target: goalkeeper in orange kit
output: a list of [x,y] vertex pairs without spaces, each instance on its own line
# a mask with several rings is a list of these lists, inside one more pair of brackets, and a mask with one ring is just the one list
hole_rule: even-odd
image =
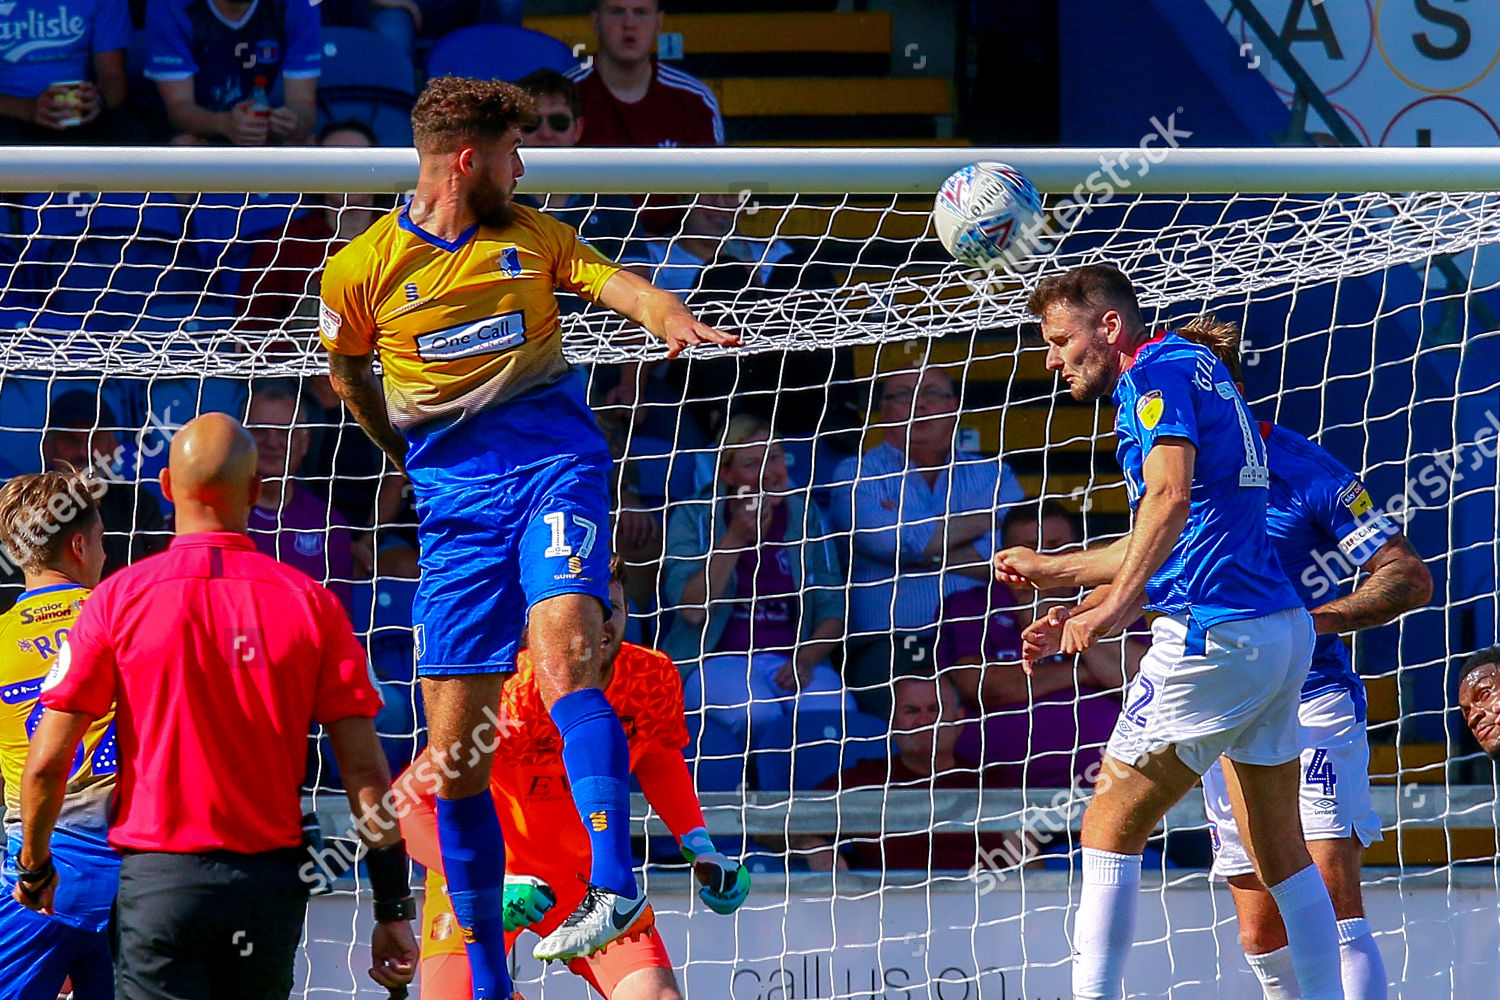
[[[542,703],[529,654],[521,651],[516,672],[503,686],[490,786],[508,845],[503,906],[508,950],[524,928],[545,936],[572,912],[587,889],[591,845],[570,793],[561,754],[561,736]],[[605,625],[602,651],[604,694],[623,722],[629,746],[630,767],[648,801],[678,839],[701,884],[700,897],[715,913],[731,914],[749,895],[749,871],[716,850],[705,829],[703,816],[681,748],[688,743],[680,676],[673,662],[662,653],[623,642],[626,608],[618,557],[611,566],[610,618]],[[428,869],[422,916],[420,1000],[467,1000],[472,994],[467,956],[448,896],[438,844],[432,775],[444,762],[425,753],[393,784],[405,802],[401,824],[410,855]],[[610,942],[601,951],[569,961],[569,968],[610,1000],[680,1000],[671,962],[654,924]]]

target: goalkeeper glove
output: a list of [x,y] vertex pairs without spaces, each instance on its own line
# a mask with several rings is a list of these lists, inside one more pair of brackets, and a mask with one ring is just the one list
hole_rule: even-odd
[[541,920],[556,902],[556,894],[546,882],[533,876],[505,874],[503,900],[503,921],[506,932],[523,929]]
[[701,885],[699,894],[704,903],[715,912],[722,915],[731,914],[743,904],[748,896],[751,880],[748,868],[718,852],[704,829],[700,827],[682,837],[681,848],[684,856],[692,865],[695,876]]

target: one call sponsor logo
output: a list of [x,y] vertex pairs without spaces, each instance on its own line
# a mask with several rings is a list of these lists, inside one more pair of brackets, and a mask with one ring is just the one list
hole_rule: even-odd
[[525,325],[524,312],[517,311],[420,335],[416,338],[418,355],[424,362],[447,361],[494,353],[515,348],[524,342]]

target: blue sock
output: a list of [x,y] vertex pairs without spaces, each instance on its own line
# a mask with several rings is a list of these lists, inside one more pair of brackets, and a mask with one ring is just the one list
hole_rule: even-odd
[[511,1000],[512,988],[507,965],[503,921],[503,882],[505,858],[502,831],[490,790],[460,799],[436,799],[436,809],[440,848],[456,920],[463,930],[475,1000]]
[[592,856],[590,882],[632,899],[637,892],[630,847],[629,808],[629,751],[625,734],[615,711],[598,688],[584,688],[564,696],[553,705],[550,713],[563,738],[562,756],[574,801],[590,838]]

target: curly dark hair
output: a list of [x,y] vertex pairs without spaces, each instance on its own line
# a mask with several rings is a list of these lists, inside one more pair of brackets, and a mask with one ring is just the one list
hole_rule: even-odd
[[510,129],[534,123],[536,119],[535,101],[525,90],[512,84],[496,80],[482,80],[448,75],[430,80],[412,111],[414,143],[420,153],[454,152],[475,140],[502,138]]
[[1101,312],[1110,307],[1128,312],[1138,319],[1140,312],[1136,294],[1130,281],[1119,269],[1107,264],[1093,264],[1075,267],[1063,273],[1052,275],[1042,280],[1031,293],[1027,303],[1027,311],[1039,317],[1052,305],[1060,303],[1075,308],[1092,308]]

